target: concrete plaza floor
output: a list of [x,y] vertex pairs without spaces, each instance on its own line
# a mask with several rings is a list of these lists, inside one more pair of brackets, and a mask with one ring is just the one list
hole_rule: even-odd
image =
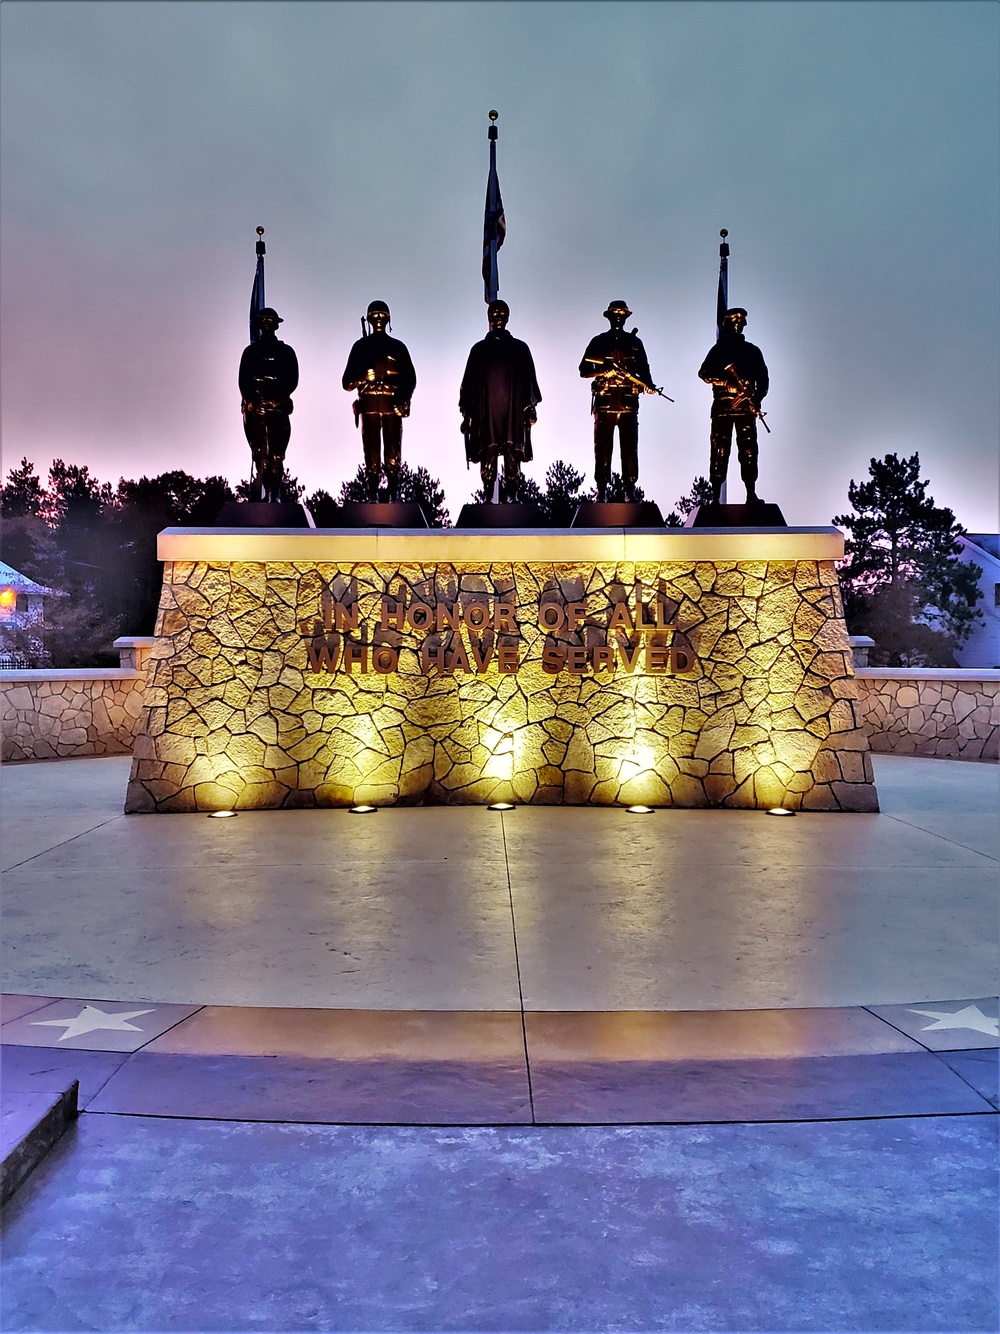
[[882,815],[806,814],[783,820],[758,812],[661,810],[645,817],[607,808],[523,807],[503,816],[472,807],[387,809],[366,817],[335,810],[244,813],[226,821],[198,815],[122,815],[128,758],[7,765],[0,776],[4,869],[4,991],[46,996],[201,1005],[495,1011],[721,1010],[894,1004],[989,995],[996,991],[998,811],[996,766],[876,756]]
[[503,816],[476,809],[268,812],[231,819],[120,815],[127,759],[8,765],[0,775],[4,831],[4,1087],[30,1096],[79,1078],[82,1116],[3,1209],[4,1330],[452,1330],[985,1331],[997,1329],[997,770],[994,766],[875,757],[883,814],[771,818],[754,812],[521,809]]

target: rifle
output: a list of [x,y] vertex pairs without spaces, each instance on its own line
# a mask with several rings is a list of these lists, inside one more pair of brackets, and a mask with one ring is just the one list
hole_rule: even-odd
[[[673,399],[666,395],[661,388],[648,385],[638,377],[612,362],[612,368],[602,373],[609,375],[617,374],[636,385],[645,391],[654,393],[673,403]],[[603,366],[607,359],[586,357],[585,360],[593,364]]]
[[737,408],[744,404],[749,407],[752,414],[760,420],[766,431],[770,433],[763,411],[758,407],[753,398],[752,388],[748,381],[742,380],[738,375],[731,363],[725,367],[726,371],[735,381],[738,392],[732,403],[732,408]]

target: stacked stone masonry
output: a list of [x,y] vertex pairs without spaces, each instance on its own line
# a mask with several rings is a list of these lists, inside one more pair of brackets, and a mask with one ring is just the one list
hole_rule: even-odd
[[1000,672],[922,671],[909,672],[869,669],[858,672],[860,710],[872,751],[964,760],[997,760],[1000,756]]
[[5,761],[130,753],[143,709],[145,673],[137,670],[7,672],[0,685],[2,754]]
[[[356,804],[521,802],[797,808],[852,811],[877,809],[867,737],[856,715],[856,686],[833,563],[825,560],[549,563],[373,564],[177,560],[168,562],[126,808],[134,812]],[[479,651],[517,643],[520,670],[442,675],[420,671],[420,637],[406,629],[365,630],[378,625],[381,601],[402,591],[405,601],[430,604],[499,597],[517,607],[517,636],[486,630],[477,641]],[[638,584],[677,629],[659,641],[689,648],[692,669],[672,675],[625,671],[548,674],[541,663],[543,646],[605,643],[614,604],[631,600]],[[359,608],[361,635],[399,650],[398,671],[317,673],[306,655],[316,639],[323,586],[342,604]],[[586,603],[581,628],[547,634],[538,624],[539,603]],[[440,636],[447,647],[464,635],[463,629]],[[621,638],[634,647],[641,634]]]

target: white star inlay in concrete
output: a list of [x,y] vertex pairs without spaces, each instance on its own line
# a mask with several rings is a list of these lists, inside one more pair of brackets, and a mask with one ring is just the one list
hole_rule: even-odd
[[31,1021],[33,1026],[65,1026],[65,1032],[60,1036],[59,1041],[100,1030],[121,1030],[141,1032],[142,1028],[127,1021],[152,1012],[151,1008],[128,1012],[108,1013],[95,1006],[87,1004],[75,1018],[41,1020]]
[[971,1004],[958,1011],[944,1012],[910,1008],[910,1012],[931,1018],[936,1022],[922,1026],[922,1031],[934,1031],[954,1029],[967,1029],[995,1037],[1000,1036],[1000,1020],[984,1014],[977,1005]]

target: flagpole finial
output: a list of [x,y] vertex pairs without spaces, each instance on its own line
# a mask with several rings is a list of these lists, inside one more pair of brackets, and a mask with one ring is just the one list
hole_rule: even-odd
[[263,236],[266,230],[261,226],[256,227],[256,232],[258,236]]
[[266,254],[266,248],[263,239],[265,229],[259,225],[256,229],[258,239],[256,243],[256,255],[260,257]]
[[727,229],[723,228],[719,233],[721,238],[725,239],[729,234]]
[[498,137],[498,132],[496,124],[498,117],[498,112],[495,110],[489,110],[489,116],[490,124],[488,132],[488,137],[490,141],[496,141]]

